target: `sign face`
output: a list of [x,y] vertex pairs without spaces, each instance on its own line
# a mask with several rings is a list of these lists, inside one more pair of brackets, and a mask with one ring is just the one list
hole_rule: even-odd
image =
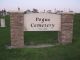
[[24,31],[60,31],[61,29],[61,15],[56,14],[44,13],[31,13],[29,14],[25,14],[24,17]]

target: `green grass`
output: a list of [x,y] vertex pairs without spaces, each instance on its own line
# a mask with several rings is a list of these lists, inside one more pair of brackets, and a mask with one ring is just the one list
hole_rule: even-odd
[[[0,27],[0,45],[3,45],[10,44],[10,24],[9,26],[10,21],[10,17],[8,16],[4,16],[6,17],[1,17],[7,19],[4,21],[8,23],[6,23],[6,27]],[[7,21],[8,21],[9,22],[7,22]]]
[[[0,28],[0,60],[80,60],[80,14],[75,14],[74,19],[74,28],[73,33],[74,31],[73,36],[74,34],[73,39],[73,43],[72,44],[64,45],[65,46],[61,45],[53,47],[45,48],[29,48],[15,49],[8,49],[5,47],[8,43],[9,45],[10,33],[9,35],[10,29],[6,27],[7,28]],[[28,32],[28,33],[27,35],[27,31],[25,34],[25,37],[27,37],[27,36],[29,37],[27,38],[25,38],[25,40],[28,39],[27,41],[24,41],[27,42],[29,40],[34,41],[35,40],[31,40],[31,38],[38,40],[37,39],[41,40],[40,39],[46,40],[49,36],[49,40],[50,38],[53,39],[48,35],[45,34],[51,34],[52,38],[55,34],[53,34],[50,32],[41,32],[37,33],[36,31],[36,33],[32,32],[34,33]],[[34,42],[42,43],[42,41],[36,41]],[[36,38],[36,35],[40,35],[41,36]],[[8,17],[5,19],[7,20],[10,18]],[[40,38],[40,37],[44,37],[44,36],[47,38]],[[53,38],[54,40],[57,38]],[[43,35],[41,34],[46,33]],[[56,33],[55,31],[54,33]],[[28,34],[30,35],[28,36]],[[35,37],[34,35],[35,33]],[[26,44],[28,43],[24,43]]]
[[29,45],[30,44],[52,44],[57,43],[58,39],[58,32],[51,32],[53,31],[49,32],[51,31],[45,32],[44,31],[42,32],[38,31],[40,32],[36,31],[37,32],[30,31],[32,32],[25,32],[24,35],[25,44]]

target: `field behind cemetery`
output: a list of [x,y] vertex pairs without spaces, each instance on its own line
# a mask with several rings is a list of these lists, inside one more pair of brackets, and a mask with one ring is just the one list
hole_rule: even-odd
[[[75,14],[74,17],[74,22],[73,37],[73,42],[72,44],[64,45],[65,46],[61,45],[53,47],[43,48],[28,48],[14,49],[8,49],[6,48],[9,44],[10,46],[10,17],[8,16],[2,17],[6,19],[6,26],[5,28],[1,28],[0,26],[0,60],[80,60],[80,14]],[[57,42],[57,38],[58,32],[25,32],[24,36],[25,38],[25,45],[34,44],[34,45],[39,44],[55,44]]]

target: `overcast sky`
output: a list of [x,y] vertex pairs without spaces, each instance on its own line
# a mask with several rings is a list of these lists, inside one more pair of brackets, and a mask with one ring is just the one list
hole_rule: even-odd
[[0,0],[0,10],[6,8],[4,9],[11,10],[17,10],[18,7],[20,7],[22,11],[23,10],[36,8],[40,10],[44,10],[44,9],[48,10],[52,9],[50,10],[54,10],[55,8],[59,10],[70,10],[68,9],[78,12],[80,12],[80,0]]

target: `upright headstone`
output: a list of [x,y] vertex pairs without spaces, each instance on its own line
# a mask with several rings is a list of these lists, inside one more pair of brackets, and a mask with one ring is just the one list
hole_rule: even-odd
[[59,33],[59,38],[58,36],[59,43],[66,44],[67,44],[72,42],[73,34],[73,14],[65,13],[66,14],[62,14],[61,21],[61,31]]
[[5,19],[1,18],[0,23],[1,27],[5,27]]
[[24,14],[20,12],[11,12],[10,15],[10,19],[11,33],[11,47],[14,48],[23,48],[24,46]]

